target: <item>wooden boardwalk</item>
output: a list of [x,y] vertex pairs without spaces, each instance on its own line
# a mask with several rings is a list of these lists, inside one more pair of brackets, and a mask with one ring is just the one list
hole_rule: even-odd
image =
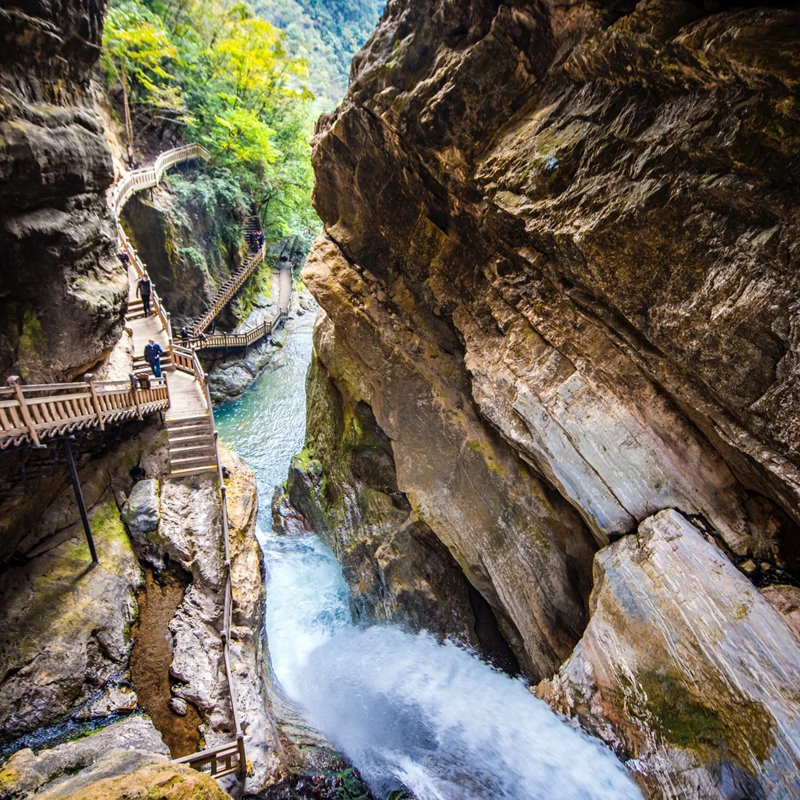
[[[151,337],[165,352],[163,379],[155,379],[140,357],[134,359],[134,371],[130,380],[97,382],[88,374],[84,382],[23,386],[17,377],[9,379],[9,388],[0,388],[0,449],[38,446],[48,438],[68,435],[84,429],[103,429],[108,425],[166,410],[171,473],[178,476],[210,471],[217,472],[222,508],[222,530],[226,576],[224,591],[221,639],[225,674],[230,696],[233,717],[234,739],[227,744],[177,760],[216,777],[237,773],[244,775],[247,768],[244,735],[238,713],[230,657],[229,633],[232,625],[233,602],[226,493],[206,375],[195,352],[172,344],[169,315],[153,287],[152,295],[153,313],[146,319],[135,291],[144,267],[119,224],[118,215],[127,200],[136,191],[156,185],[169,167],[186,160],[208,157],[206,151],[196,144],[163,153],[153,166],[124,175],[111,192],[109,203],[116,218],[120,246],[130,257],[128,273],[129,292],[126,325],[132,334],[135,354],[140,355]],[[73,457],[67,447],[68,461]]]
[[245,348],[274,333],[288,318],[291,302],[293,287],[292,266],[287,264],[280,267],[280,271],[278,276],[279,292],[278,310],[276,314],[268,318],[262,323],[250,329],[237,333],[227,333],[196,336],[192,336],[186,343],[187,347],[196,350],[238,348]]

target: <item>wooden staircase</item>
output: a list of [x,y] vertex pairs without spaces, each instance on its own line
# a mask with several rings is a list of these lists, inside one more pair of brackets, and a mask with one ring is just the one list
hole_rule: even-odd
[[[241,288],[246,281],[263,262],[266,254],[266,245],[255,250],[250,247],[250,255],[240,270],[229,278],[218,290],[206,311],[192,322],[191,329],[192,336],[198,336],[203,333]],[[261,223],[254,208],[252,212],[244,221],[244,234],[249,246],[249,234],[256,231],[261,232]]]
[[246,242],[248,243],[251,255],[257,253],[260,248],[254,247],[250,244],[250,238],[253,233],[261,233],[261,224],[257,213],[254,211],[246,217],[243,228]]
[[[143,355],[135,355],[133,362],[133,370],[136,375],[145,372],[152,376],[150,365],[145,360]],[[173,371],[174,367],[171,351],[167,350],[162,353],[161,362],[162,372]]]
[[166,423],[168,434],[171,474],[178,476],[217,471],[217,465],[213,423],[209,414],[168,419]]
[[[139,319],[144,319],[145,317],[142,300],[138,298],[129,301],[128,308],[125,318],[127,323],[128,322]],[[151,316],[155,313],[151,307]]]

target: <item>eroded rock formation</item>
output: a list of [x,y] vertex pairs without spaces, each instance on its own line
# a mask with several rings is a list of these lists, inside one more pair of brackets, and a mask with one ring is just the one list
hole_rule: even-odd
[[[312,372],[311,397],[324,395],[329,381],[350,407],[367,409],[391,456],[394,485],[417,518],[446,546],[473,587],[489,602],[522,666],[533,680],[550,677],[581,640],[567,673],[602,622],[591,620],[586,598],[603,565],[639,559],[634,546],[644,521],[673,508],[703,547],[762,583],[793,583],[800,574],[797,339],[798,105],[800,15],[790,8],[653,0],[632,4],[453,0],[390,1],[378,29],[354,63],[352,84],[342,107],[320,122],[315,142],[316,206],[326,226],[303,276],[324,311],[314,337],[320,365]],[[622,706],[577,714],[588,729],[614,743],[653,797],[682,797],[696,785],[730,798],[739,790],[783,797],[771,776],[797,756],[776,737],[760,747],[762,725],[737,731],[743,740],[709,766],[698,726],[726,731],[725,694],[710,680],[690,690],[711,695],[677,745],[666,721],[680,704],[661,678],[647,685],[647,658],[627,657],[631,697],[646,691],[665,713],[644,715]],[[346,425],[332,446],[312,402],[305,489],[295,503],[309,519],[335,501],[329,453],[349,448]],[[733,650],[797,651],[786,621],[773,614],[777,635],[760,639],[753,627],[737,626]],[[721,594],[767,613],[754,585],[729,565],[719,576]],[[679,695],[693,676],[723,674],[713,648],[690,664],[674,664]],[[679,573],[653,599],[665,614],[700,591]],[[341,525],[338,549],[358,561],[363,539]],[[770,689],[779,715],[793,713],[784,684]],[[774,713],[763,696],[749,699],[759,720]],[[362,495],[379,473],[374,469],[351,494]],[[791,592],[773,590],[773,601],[791,606]],[[596,586],[592,608],[603,607],[603,587]],[[378,541],[363,561],[371,570]],[[633,652],[647,644],[631,635]],[[701,775],[693,785],[686,765]]]
[[0,11],[0,213],[0,371],[15,370],[31,383],[70,379],[100,360],[120,338],[127,281],[115,258],[115,233],[104,195],[113,178],[112,159],[91,97],[90,77],[99,55],[105,0],[80,0],[71,3],[10,1]]
[[[151,423],[92,458],[79,457],[80,475],[100,563],[92,568],[71,487],[62,474],[38,481],[38,514],[22,505],[11,519],[10,536],[20,539],[0,564],[0,752],[11,757],[0,768],[0,794],[4,797],[113,797],[123,784],[133,794],[168,790],[167,797],[214,796],[211,784],[192,771],[163,762],[195,751],[201,742],[209,747],[230,742],[234,735],[231,701],[224,669],[221,636],[225,579],[220,496],[213,474],[178,480],[169,477],[166,437],[160,427]],[[249,782],[257,790],[276,778],[282,766],[274,743],[263,640],[264,588],[260,549],[254,535],[257,501],[254,475],[238,457],[223,448],[228,498],[234,621],[229,632],[236,694],[250,765]],[[151,476],[132,486],[128,471],[137,464]],[[65,743],[79,732],[92,735]]]

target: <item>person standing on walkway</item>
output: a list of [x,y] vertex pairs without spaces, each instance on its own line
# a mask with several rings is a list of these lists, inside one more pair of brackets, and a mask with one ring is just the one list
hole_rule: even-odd
[[152,339],[149,339],[149,343],[144,350],[144,356],[145,360],[150,366],[153,373],[156,378],[160,378],[162,374],[161,369],[161,364],[160,359],[163,352],[162,348]]
[[142,301],[145,318],[149,317],[150,309],[150,302],[152,286],[148,275],[145,271],[142,278],[138,281],[136,294],[141,297]]

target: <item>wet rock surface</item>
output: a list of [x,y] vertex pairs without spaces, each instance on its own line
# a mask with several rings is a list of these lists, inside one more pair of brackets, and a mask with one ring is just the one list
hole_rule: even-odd
[[600,551],[595,561],[596,585],[591,598],[592,617],[578,647],[553,680],[540,685],[536,691],[560,712],[574,716],[626,758],[631,771],[645,786],[668,797],[694,796],[712,799],[735,796],[792,797],[800,791],[800,709],[795,689],[800,681],[800,643],[786,621],[717,548],[677,511],[663,511],[639,525],[638,533]]
[[[82,483],[101,564],[92,569],[70,486],[43,492],[36,525],[27,531],[13,559],[5,564],[1,581],[5,620],[0,627],[1,742],[18,751],[1,769],[3,791],[10,797],[116,797],[125,783],[121,776],[131,773],[130,796],[147,796],[146,782],[166,797],[206,797],[203,780],[193,772],[187,782],[183,768],[153,763],[154,753],[188,754],[202,744],[211,747],[233,740],[233,719],[221,648],[224,570],[220,499],[214,476],[170,480],[158,429],[145,428],[138,437],[115,447],[94,462],[80,458]],[[224,451],[229,498],[235,624],[229,633],[241,717],[251,758],[253,788],[261,788],[280,770],[272,744],[262,640],[264,587],[260,550],[254,535],[256,495],[254,476],[237,457]],[[133,485],[127,471],[136,464],[145,469],[147,478]],[[98,727],[98,731],[74,742],[52,745]],[[152,713],[153,722],[134,713],[143,709]]]
[[[502,633],[529,678],[548,678],[593,629],[587,597],[614,552],[634,547],[644,522],[671,508],[712,541],[727,577],[703,605],[690,578],[672,572],[652,601],[658,614],[685,600],[701,627],[715,602],[756,607],[773,621],[780,620],[749,580],[788,585],[800,577],[798,514],[797,269],[798,13],[792,7],[652,1],[637,4],[434,1],[418,3],[390,2],[374,36],[355,60],[352,84],[343,105],[319,123],[315,140],[316,206],[325,225],[302,276],[323,310],[314,335],[320,376],[355,405],[366,405],[390,451],[395,485],[414,513],[450,552],[469,582],[496,612]],[[654,717],[595,704],[581,719],[588,729],[621,747],[650,796],[780,796],[780,769],[797,770],[788,740],[763,738],[764,725],[740,725],[740,742],[712,769],[704,754],[734,738],[720,721],[732,708],[712,677],[755,647],[797,646],[785,623],[773,641],[754,645],[753,630],[708,643],[703,685],[692,685],[691,666],[674,663],[676,685],[696,693],[686,703],[710,703],[713,713],[688,714],[689,733],[670,741]],[[357,556],[364,515],[355,511],[382,474],[379,468],[339,474],[332,454],[347,452],[345,426],[324,423],[311,402],[307,456],[324,455],[294,470],[296,523],[319,521],[331,507],[342,509],[335,547],[351,554],[350,587],[359,597],[382,545],[390,551],[396,527],[388,526]],[[793,698],[781,681],[744,702],[759,719],[787,720],[794,713]],[[630,663],[647,662],[647,637],[631,637]],[[764,589],[791,616],[792,599]],[[625,694],[622,666],[608,680]],[[675,624],[676,640],[697,635]]]
[[82,528],[72,531],[67,538],[19,569],[6,571],[0,580],[0,606],[2,637],[0,652],[0,734],[6,742],[61,719],[84,702],[89,701],[115,678],[121,678],[125,671],[130,648],[127,632],[136,612],[135,593],[142,580],[140,568],[112,500],[101,503],[90,517],[100,563],[93,568]]
[[36,796],[37,791],[43,787],[55,790],[59,783],[79,770],[91,768],[111,751],[118,751],[118,758],[131,766],[153,761],[156,754],[160,754],[163,761],[169,753],[152,723],[145,717],[137,716],[116,723],[88,736],[35,754],[31,749],[21,750],[0,767],[0,791],[3,797],[15,799]]
[[165,800],[227,800],[230,796],[220,788],[216,780],[187,766],[142,754],[116,750],[104,755],[90,769],[36,796],[41,800],[117,800],[123,796],[128,800],[150,800],[155,797]]
[[6,2],[0,10],[0,134],[4,145],[0,154],[0,249],[4,255],[0,278],[0,371],[18,373],[31,383],[72,379],[107,355],[121,335],[127,280],[114,256],[116,240],[111,216],[104,196],[113,179],[111,157],[91,96],[90,77],[99,55],[105,0],[84,0],[68,4],[46,1],[38,3]]
[[457,562],[412,507],[407,497],[398,489],[391,444],[376,423],[368,404],[358,403],[332,381],[324,366],[315,358],[307,379],[308,448],[292,461],[286,495],[275,502],[275,527],[290,534],[304,529],[313,530],[331,546],[343,568],[351,590],[351,609],[355,621],[390,621],[415,631],[428,630],[442,637],[449,636],[475,649],[504,666],[515,661],[506,648],[496,648],[503,635],[484,635],[483,620],[496,632],[497,621],[487,603],[474,607],[481,597],[472,591]]

